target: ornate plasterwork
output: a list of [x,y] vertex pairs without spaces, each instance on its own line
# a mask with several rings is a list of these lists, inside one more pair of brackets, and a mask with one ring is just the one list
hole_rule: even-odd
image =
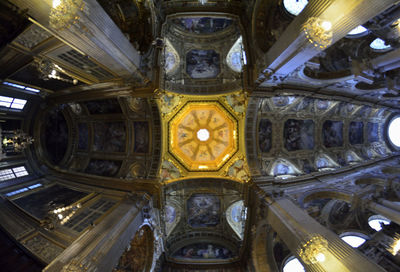
[[165,45],[164,54],[164,67],[165,71],[167,74],[171,74],[175,72],[175,71],[178,67],[180,63],[180,58],[178,53],[175,49],[171,43],[168,39],[165,39],[166,47]]
[[247,95],[243,92],[236,92],[223,96],[206,96],[180,95],[164,91],[157,93],[156,99],[162,116],[162,123],[163,147],[162,156],[164,160],[160,168],[160,181],[169,182],[182,178],[205,177],[216,177],[225,176],[230,179],[245,182],[249,180],[248,168],[244,151],[244,126],[245,110],[247,106]]
[[43,260],[47,263],[49,263],[59,255],[64,249],[60,246],[52,242],[40,233],[36,233],[36,234],[25,240],[22,243],[24,246],[36,255],[42,260]]
[[245,59],[246,57],[244,52],[242,40],[242,36],[240,36],[236,42],[234,44],[228,53],[226,59],[228,65],[233,71],[237,72],[241,72],[246,60]]
[[[264,177],[268,176],[285,179],[306,175],[316,172],[334,171],[341,168],[350,167],[356,164],[361,164],[366,160],[388,156],[391,152],[386,145],[384,137],[383,124],[390,113],[387,108],[361,104],[356,101],[348,101],[319,96],[311,97],[288,92],[287,93],[258,99],[256,115],[257,121],[253,128],[256,136],[252,142],[248,142],[248,146],[257,145],[260,170]],[[277,158],[285,161],[278,162]]]
[[231,227],[240,238],[241,239],[243,239],[244,235],[244,226],[246,219],[246,213],[247,209],[244,205],[243,199],[234,203],[229,206],[226,212],[226,217],[228,222]]
[[32,24],[29,28],[15,39],[14,42],[26,48],[31,49],[33,48],[40,43],[46,40],[52,36],[50,33],[45,30],[34,24]]

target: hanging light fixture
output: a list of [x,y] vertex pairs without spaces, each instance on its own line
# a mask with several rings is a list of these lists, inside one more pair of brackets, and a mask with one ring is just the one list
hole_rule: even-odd
[[316,47],[320,49],[324,49],[331,45],[332,41],[332,23],[328,21],[325,21],[319,18],[315,17],[310,17],[307,21],[303,26],[303,31],[305,34],[308,41]]
[[62,207],[55,209],[50,213],[53,214],[56,219],[56,222],[58,222],[62,225],[63,225],[69,221],[76,212],[76,211],[82,207],[82,206],[79,202],[78,204],[66,206],[67,207]]
[[66,29],[70,27],[74,24],[80,19],[79,12],[83,11],[85,5],[83,0],[53,0],[52,7],[50,14],[49,21],[50,25],[53,29],[60,30]]
[[63,77],[62,77],[61,73],[67,74],[65,70],[63,68],[47,59],[43,58],[44,59],[38,60],[36,61],[36,65],[38,70],[41,74],[41,79],[46,80],[54,79],[62,81],[76,85],[79,81],[76,79],[71,79],[73,80]]

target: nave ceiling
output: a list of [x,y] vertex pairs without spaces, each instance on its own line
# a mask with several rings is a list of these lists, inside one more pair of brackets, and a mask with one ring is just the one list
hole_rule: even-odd
[[[29,150],[30,167],[40,176],[71,178],[86,185],[85,195],[76,194],[85,200],[82,205],[93,214],[104,208],[103,214],[112,210],[120,194],[103,196],[102,188],[124,192],[145,192],[154,199],[154,216],[145,219],[154,225],[155,241],[145,228],[131,242],[131,248],[141,248],[142,259],[152,262],[149,251],[156,251],[170,267],[216,265],[223,268],[248,265],[254,235],[258,235],[254,223],[263,216],[254,186],[270,191],[274,196],[287,193],[295,203],[303,199],[303,208],[321,224],[344,231],[361,225],[367,218],[353,219],[356,208],[330,198],[308,200],[301,188],[337,174],[350,172],[388,160],[396,155],[399,150],[387,138],[386,130],[390,121],[399,111],[398,62],[381,63],[382,58],[399,50],[397,23],[398,5],[394,5],[362,24],[368,33],[352,36],[347,35],[285,75],[276,74],[267,67],[267,55],[289,26],[298,19],[286,10],[282,1],[212,1],[201,4],[196,1],[89,1],[81,14],[82,24],[59,31],[52,29],[45,11],[18,0],[11,0],[6,7],[17,10],[28,9],[29,18],[14,27],[16,33],[5,33],[7,42],[0,44],[1,79],[12,84],[21,84],[40,90],[40,97],[26,106],[33,115],[23,121],[23,126],[35,139]],[[279,265],[289,248],[271,232],[269,237]],[[127,249],[116,270],[133,262],[147,271],[149,266],[133,257],[133,250]],[[369,45],[377,38],[384,39],[392,48],[373,50]],[[336,188],[364,186],[348,180],[342,184],[330,184]],[[364,173],[369,178],[378,178],[381,173],[376,170]],[[105,15],[107,24],[96,27],[96,20]],[[89,195],[90,185],[100,189],[95,195]],[[75,230],[68,239],[76,238],[80,232]],[[8,95],[12,93],[12,86],[4,86]],[[346,212],[345,223],[338,220]],[[107,202],[95,205],[100,198]],[[74,190],[67,186],[59,191]],[[99,13],[87,13],[91,8]],[[143,245],[156,245],[150,249]],[[103,33],[94,40],[97,32]]]

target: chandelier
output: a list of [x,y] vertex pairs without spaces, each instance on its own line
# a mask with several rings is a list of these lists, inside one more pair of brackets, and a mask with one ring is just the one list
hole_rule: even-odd
[[322,19],[314,17],[310,17],[307,21],[302,27],[308,41],[316,47],[320,49],[324,49],[330,45],[331,45],[332,41],[332,26],[331,22],[327,21],[323,21]]
[[53,0],[53,3],[49,18],[49,22],[51,27],[57,30],[61,30],[66,29],[77,23],[80,18],[79,13],[81,11],[83,11],[85,3],[81,0]]
[[69,221],[76,212],[76,211],[82,207],[83,206],[79,203],[75,204],[64,207],[60,207],[50,212],[56,220],[56,222],[58,222],[62,225],[63,225]]
[[44,59],[38,60],[36,61],[36,65],[38,70],[41,74],[41,79],[46,80],[54,79],[62,81],[76,85],[79,81],[76,79],[72,79],[72,80],[61,76],[61,72],[66,74],[66,72],[63,68],[58,65],[53,63],[50,60],[42,58]]
[[34,141],[33,137],[28,135],[24,132],[21,130],[15,130],[8,138],[5,135],[2,140],[3,149],[7,150],[7,147],[12,147],[14,152],[21,152],[34,142]]

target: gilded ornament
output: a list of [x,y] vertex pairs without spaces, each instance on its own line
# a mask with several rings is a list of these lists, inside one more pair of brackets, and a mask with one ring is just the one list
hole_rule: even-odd
[[80,18],[79,13],[84,10],[85,4],[83,0],[53,0],[53,8],[51,9],[49,21],[52,28],[58,30],[62,30],[67,29],[78,22]]
[[298,250],[299,254],[299,257],[307,264],[314,264],[319,262],[323,262],[325,259],[325,253],[328,247],[328,243],[326,239],[325,239],[320,235],[315,235],[301,245]]

